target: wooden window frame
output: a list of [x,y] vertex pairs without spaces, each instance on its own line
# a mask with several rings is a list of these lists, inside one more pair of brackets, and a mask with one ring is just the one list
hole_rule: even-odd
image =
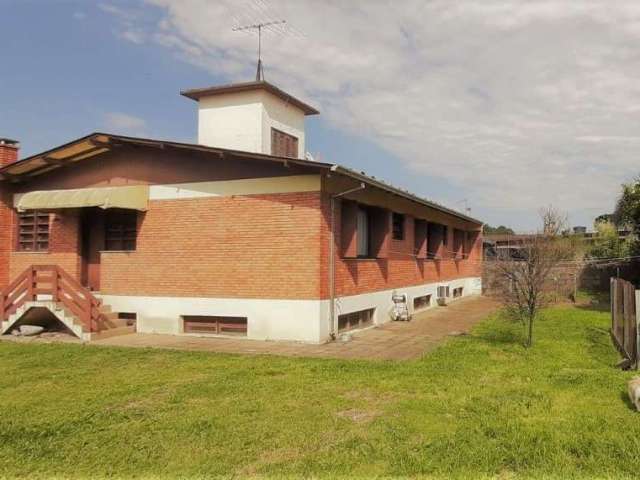
[[[15,249],[19,252],[48,252],[50,246],[51,224],[50,213],[35,210],[17,213],[16,242]],[[28,218],[33,220],[27,223]],[[28,227],[32,227],[29,233]]]
[[294,158],[298,158],[299,154],[299,139],[292,135],[272,127],[271,130],[271,154],[275,156]]
[[104,244],[104,251],[110,252],[119,251],[136,251],[137,247],[138,221],[138,212],[134,210],[108,210],[105,215]]

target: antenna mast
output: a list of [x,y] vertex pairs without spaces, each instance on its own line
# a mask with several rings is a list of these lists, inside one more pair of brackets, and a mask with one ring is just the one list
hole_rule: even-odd
[[258,56],[256,76],[256,81],[264,81],[264,76],[263,67],[261,57],[261,41],[262,29],[269,26],[278,25],[286,23],[287,22],[284,20],[264,22],[243,26],[236,27],[231,30],[236,31],[258,30]]

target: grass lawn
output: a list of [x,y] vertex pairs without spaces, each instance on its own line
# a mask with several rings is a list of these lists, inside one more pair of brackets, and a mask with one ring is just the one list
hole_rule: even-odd
[[349,361],[238,356],[217,354],[86,347],[75,345],[35,345],[0,342],[0,477],[95,477],[314,476],[371,476],[478,477],[638,478],[640,474],[640,413],[633,413],[626,399],[626,380],[633,375],[611,368],[617,358],[608,334],[609,313],[572,307],[558,307],[545,311],[536,328],[536,344],[529,352],[520,346],[522,327],[494,316],[478,326],[472,335],[455,338],[423,359],[411,362]]

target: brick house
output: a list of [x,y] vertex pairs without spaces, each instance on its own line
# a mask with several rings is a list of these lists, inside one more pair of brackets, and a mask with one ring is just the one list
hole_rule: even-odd
[[36,309],[47,309],[79,336],[87,338],[112,332],[136,331],[149,333],[243,335],[251,339],[292,340],[318,343],[328,341],[340,332],[389,322],[393,293],[404,295],[410,312],[434,306],[438,297],[454,298],[481,293],[482,222],[347,168],[305,158],[304,117],[319,112],[268,83],[261,81],[181,92],[198,103],[198,144],[189,144],[95,133],[19,161],[17,141],[0,139],[0,320],[5,334]]

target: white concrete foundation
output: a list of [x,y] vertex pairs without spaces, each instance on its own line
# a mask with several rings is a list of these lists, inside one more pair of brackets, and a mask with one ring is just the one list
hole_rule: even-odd
[[[330,300],[296,300],[174,297],[151,297],[108,295],[101,295],[103,302],[117,312],[132,312],[138,315],[137,331],[144,333],[183,334],[182,316],[189,315],[246,317],[248,325],[247,338],[259,340],[291,340],[312,343],[322,343],[328,341],[330,336]],[[448,281],[336,298],[336,319],[340,314],[375,308],[374,325],[380,325],[391,320],[389,315],[392,305],[391,297],[394,292],[407,295],[409,311],[413,313],[413,299],[419,296],[432,295],[431,308],[435,306],[438,286],[449,285],[451,294],[454,288],[463,287],[463,297],[481,293],[481,280],[478,276]]]

